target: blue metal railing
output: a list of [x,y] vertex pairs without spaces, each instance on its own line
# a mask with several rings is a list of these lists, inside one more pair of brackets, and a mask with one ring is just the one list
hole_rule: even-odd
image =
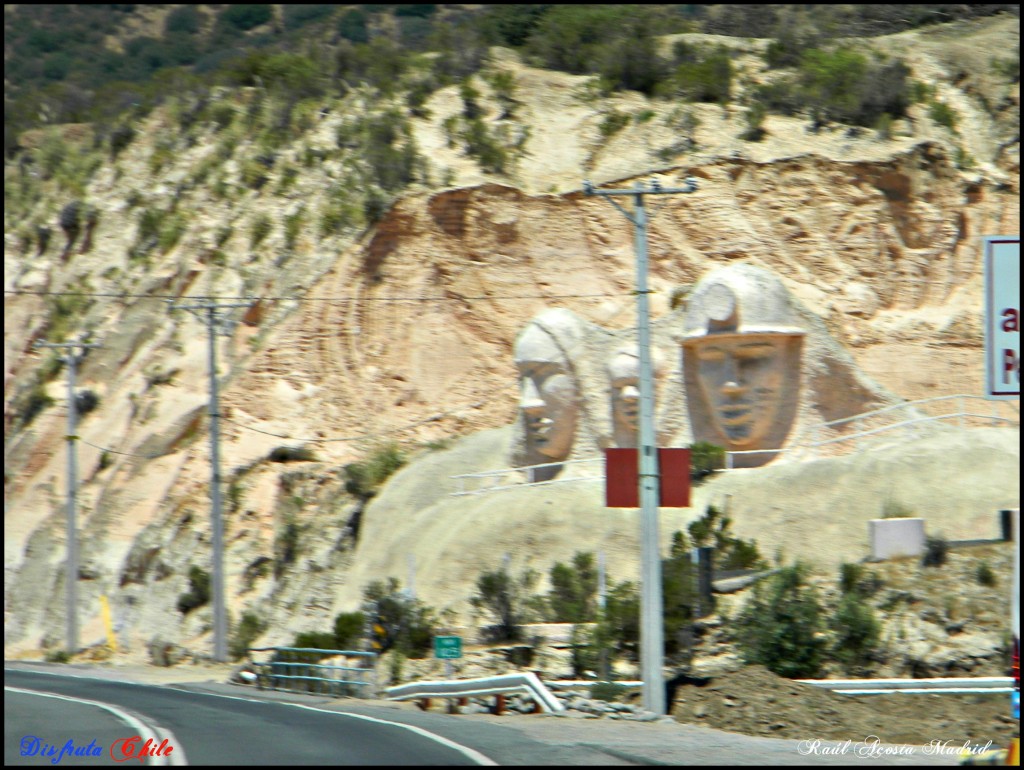
[[[272,652],[273,656],[269,660],[261,661],[253,660],[258,686],[262,689],[283,690],[319,694],[372,696],[376,686],[376,668],[377,654],[373,652],[287,647],[249,648],[250,660],[253,653]],[[339,657],[354,658],[363,665],[345,665],[319,662],[324,658]]]

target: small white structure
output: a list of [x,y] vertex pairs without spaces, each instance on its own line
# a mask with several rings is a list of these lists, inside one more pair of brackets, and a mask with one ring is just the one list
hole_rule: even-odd
[[904,556],[920,556],[925,550],[925,530],[923,518],[869,519],[869,536],[872,560],[880,560]]

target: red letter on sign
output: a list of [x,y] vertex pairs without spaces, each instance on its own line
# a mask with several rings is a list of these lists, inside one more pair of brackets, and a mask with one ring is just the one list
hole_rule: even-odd
[[1011,384],[1011,378],[1015,379],[1019,384],[1019,361],[1016,351],[1012,349],[1003,349],[1003,380],[1004,384]]

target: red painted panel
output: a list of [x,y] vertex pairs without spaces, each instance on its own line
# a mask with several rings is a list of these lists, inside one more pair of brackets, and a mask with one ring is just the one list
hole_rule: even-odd
[[606,507],[639,507],[639,483],[637,450],[632,448],[610,448],[605,450],[606,462]]
[[[605,450],[606,462],[606,507],[639,507],[639,489],[638,450],[633,448],[611,448]],[[659,507],[690,507],[690,450],[686,448],[659,448],[658,452],[660,489]]]

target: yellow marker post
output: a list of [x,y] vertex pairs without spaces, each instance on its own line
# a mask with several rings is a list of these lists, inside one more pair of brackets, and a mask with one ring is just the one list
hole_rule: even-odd
[[106,595],[99,596],[100,601],[102,618],[106,629],[108,646],[115,654],[118,650],[116,637],[113,626],[111,614],[108,601]]

